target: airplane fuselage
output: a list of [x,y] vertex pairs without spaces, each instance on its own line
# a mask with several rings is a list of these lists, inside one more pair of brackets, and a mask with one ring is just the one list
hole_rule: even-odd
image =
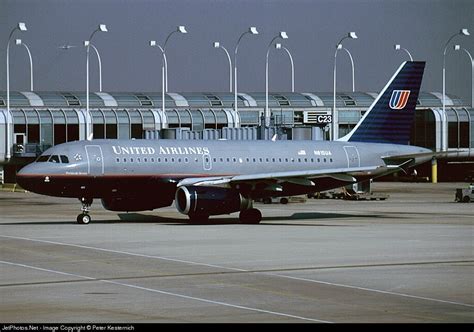
[[[100,198],[113,197],[150,196],[168,197],[173,200],[177,182],[185,178],[210,177],[289,171],[340,169],[372,166],[380,168],[370,174],[360,174],[361,176],[374,177],[387,173],[386,163],[380,158],[389,155],[398,155],[428,152],[424,148],[402,145],[371,143],[312,141],[228,141],[167,140],[94,140],[66,143],[53,147],[34,164],[35,173],[29,172],[27,165],[19,176],[19,183],[34,192],[51,196]],[[323,190],[334,188],[333,184],[316,188]],[[59,156],[54,159],[49,156]]]

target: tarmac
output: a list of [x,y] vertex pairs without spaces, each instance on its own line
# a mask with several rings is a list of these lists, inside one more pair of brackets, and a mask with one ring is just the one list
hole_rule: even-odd
[[52,322],[61,323],[95,322],[100,323],[419,323],[474,323],[474,203],[454,203],[455,188],[468,185],[459,183],[373,183],[374,192],[390,194],[386,201],[351,201],[331,199],[309,199],[304,203],[257,205],[264,217],[260,225],[239,225],[237,215],[211,217],[209,224],[187,224],[187,217],[179,214],[173,206],[151,212],[123,214],[106,211],[97,200],[91,207],[92,222],[88,225],[76,224],[75,219],[81,208],[78,200],[43,196],[19,192],[0,192],[0,323]]

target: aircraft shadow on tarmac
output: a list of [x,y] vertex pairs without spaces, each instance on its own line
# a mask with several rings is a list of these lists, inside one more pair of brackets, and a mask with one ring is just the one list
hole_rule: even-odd
[[[379,215],[359,215],[330,213],[322,213],[308,212],[306,213],[295,213],[289,216],[263,217],[261,225],[278,225],[301,226],[335,226],[339,227],[344,226],[354,226],[352,225],[336,225],[316,223],[314,224],[301,224],[290,222],[293,220],[312,220],[316,222],[329,219],[346,218],[379,218]],[[212,217],[206,221],[189,223],[188,219],[177,219],[151,215],[136,213],[124,213],[118,215],[120,222],[135,223],[147,223],[170,224],[182,226],[215,225],[232,225],[239,224],[238,218],[226,218]],[[278,221],[290,221],[287,223],[283,223]],[[108,223],[105,220],[104,223]],[[116,223],[118,221],[112,221]],[[272,221],[276,221],[273,224]]]
[[[357,220],[364,219],[395,218],[387,215],[367,214],[322,213],[314,212],[302,212],[296,213],[289,216],[278,216],[264,217],[260,226],[268,225],[308,226],[316,226],[320,227],[325,226],[338,227],[355,226],[350,224],[344,225],[332,225],[327,223],[323,224],[321,222],[325,221],[327,222],[333,219],[349,218]],[[117,215],[119,219],[103,220],[93,220],[91,224],[110,224],[125,223],[129,224],[138,223],[144,223],[167,224],[181,226],[216,225],[233,225],[239,223],[238,218],[210,218],[208,221],[188,223],[188,219],[180,219],[137,213],[121,213]],[[0,225],[49,225],[74,224],[75,222],[70,219],[65,221],[54,221],[20,222],[1,223]],[[297,220],[311,220],[315,223],[298,223]]]

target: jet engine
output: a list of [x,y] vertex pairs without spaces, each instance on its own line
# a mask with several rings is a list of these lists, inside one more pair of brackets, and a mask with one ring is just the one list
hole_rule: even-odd
[[193,186],[182,186],[176,191],[175,200],[176,207],[180,213],[190,216],[197,215],[215,215],[228,214],[249,209],[252,207],[252,202],[249,198],[244,198],[239,192],[233,189],[227,188]]

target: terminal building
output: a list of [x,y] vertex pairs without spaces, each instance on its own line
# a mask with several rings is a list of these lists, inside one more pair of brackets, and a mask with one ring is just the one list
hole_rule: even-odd
[[[234,108],[234,93],[165,93],[165,111],[162,110],[161,92],[151,93],[136,93],[90,92],[88,114],[85,92],[24,92],[10,91],[10,113],[6,110],[7,99],[6,92],[0,92],[0,181],[10,183],[15,182],[16,171],[51,146],[70,141],[87,139],[88,127],[94,138],[151,139],[269,139],[277,132],[281,139],[291,139],[328,140],[332,119],[333,93],[269,93],[269,107],[271,114],[270,128],[261,127],[265,109],[265,93],[238,93],[237,112]],[[474,171],[474,109],[460,98],[450,95],[446,95],[445,112],[442,106],[442,92],[420,92],[410,144],[429,148],[436,151],[455,150],[459,152],[439,162],[439,180],[463,180]],[[378,94],[366,91],[365,92],[337,93],[336,105],[340,138],[356,125]],[[431,166],[427,165],[424,173],[428,173]]]

